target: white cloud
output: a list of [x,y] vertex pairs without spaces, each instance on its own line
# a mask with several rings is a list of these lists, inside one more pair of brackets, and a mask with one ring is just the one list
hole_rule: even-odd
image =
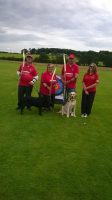
[[94,0],[90,0],[91,4],[91,6],[95,7],[93,8],[101,9],[108,12],[111,12],[112,4],[112,0],[97,0],[99,1],[96,0],[92,1]]
[[1,13],[0,24],[0,50],[7,50],[7,48],[11,48],[14,51],[19,51],[23,48],[36,48],[47,47],[65,48],[79,50],[93,50],[110,49],[110,42],[112,39],[112,23],[111,19],[112,15],[111,10],[112,4],[112,0],[79,0],[81,1],[73,0],[52,0],[48,1],[42,0],[25,0],[4,0],[6,1],[1,0],[0,13]]

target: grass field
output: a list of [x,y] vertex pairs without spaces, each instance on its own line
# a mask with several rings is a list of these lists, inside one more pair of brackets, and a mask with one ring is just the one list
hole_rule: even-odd
[[7,52],[3,53],[0,52],[0,59],[2,57],[7,58],[8,56],[8,58],[12,57],[17,58],[22,58],[22,54],[18,53],[5,53]]
[[[0,60],[4,60],[17,61],[15,60],[20,61],[24,60],[23,59],[23,55],[20,53],[5,53],[7,52],[1,53],[0,51]],[[33,59],[37,58],[38,56],[36,53],[34,56],[33,54]]]
[[[112,104],[112,78],[111,71],[99,70],[100,78],[100,83],[98,87],[96,96],[91,116],[86,119],[82,119],[80,116],[81,86],[82,77],[85,71],[84,69],[80,69],[80,74],[77,85],[77,103],[76,118],[69,118],[63,117],[56,113],[60,106],[55,106],[55,111],[53,112],[44,113],[42,117],[38,116],[36,108],[33,108],[31,112],[25,110],[23,117],[15,110],[17,101],[17,88],[18,80],[16,73],[19,63],[1,61],[0,64],[0,200],[79,200],[112,200]],[[45,69],[46,65],[40,65],[36,64],[39,74]],[[32,95],[36,96],[36,87]],[[60,68],[58,68],[58,73],[60,73]]]

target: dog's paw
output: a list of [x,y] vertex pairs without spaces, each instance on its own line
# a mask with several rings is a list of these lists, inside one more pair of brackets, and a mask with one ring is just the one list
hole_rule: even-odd
[[76,117],[75,113],[71,113],[71,116]]
[[56,113],[61,114],[62,114],[62,110],[60,110]]

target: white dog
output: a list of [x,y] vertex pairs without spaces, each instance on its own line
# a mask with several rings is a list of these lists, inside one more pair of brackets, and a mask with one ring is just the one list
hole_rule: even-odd
[[75,113],[76,107],[76,92],[72,92],[70,93],[69,94],[68,99],[65,105],[63,107],[62,105],[62,110],[61,114],[64,115],[65,114],[69,119],[69,115],[70,116],[76,117]]

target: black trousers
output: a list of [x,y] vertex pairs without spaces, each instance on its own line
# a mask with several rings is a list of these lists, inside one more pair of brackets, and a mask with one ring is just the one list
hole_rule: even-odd
[[90,92],[88,95],[84,93],[86,92],[82,91],[82,95],[81,108],[81,113],[84,114],[85,114],[85,113],[89,115],[91,112],[94,100],[95,94],[97,92]]
[[18,86],[18,107],[20,107],[20,105],[21,101],[24,96],[28,97],[31,96],[32,91],[33,87],[31,86]]
[[40,93],[39,95],[41,95],[39,96],[44,98],[44,104],[43,102],[44,105],[43,106],[48,108],[49,110],[51,107],[54,108],[55,96],[55,94],[48,95],[44,95]]

